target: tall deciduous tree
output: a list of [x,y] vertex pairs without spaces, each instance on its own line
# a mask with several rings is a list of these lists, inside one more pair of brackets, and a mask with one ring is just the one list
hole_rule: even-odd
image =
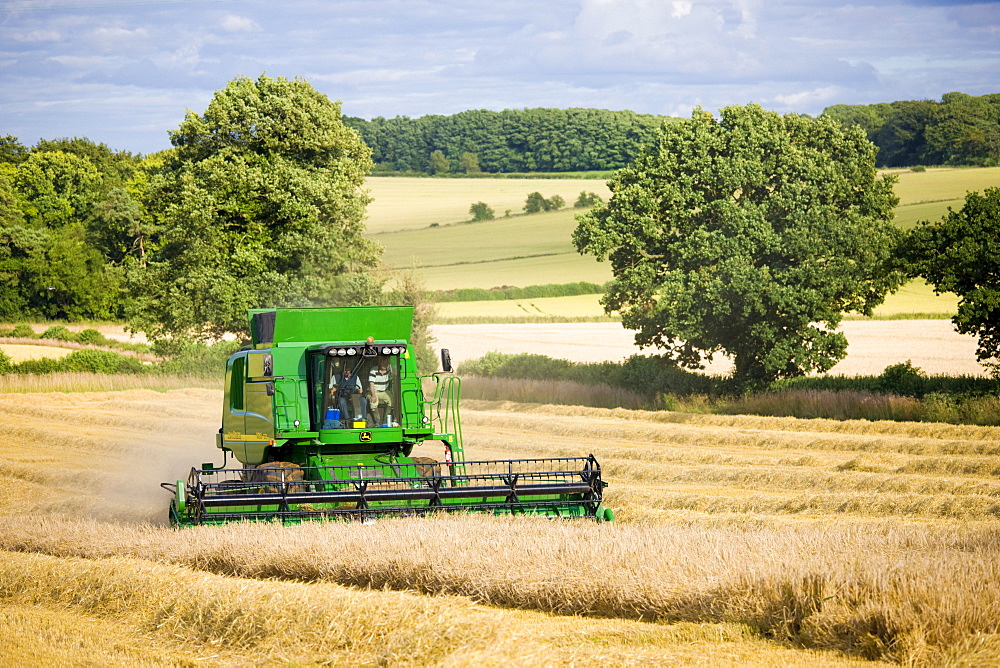
[[27,158],[29,151],[17,138],[11,135],[0,136],[0,163],[5,163],[17,165],[24,161]]
[[535,191],[529,194],[526,199],[523,209],[526,214],[538,213],[546,209],[546,200],[540,192]]
[[890,222],[896,199],[890,178],[879,178],[874,167],[875,148],[858,128],[846,129],[834,120],[793,115],[782,116],[753,105],[723,109],[719,120],[697,109],[689,121],[663,126],[657,144],[610,180],[611,200],[578,217],[574,240],[578,250],[611,262],[615,280],[602,302],[608,312],[620,311],[625,328],[637,330],[636,343],[665,349],[668,357],[692,369],[723,351],[734,358],[736,380],[748,388],[780,378],[827,370],[846,354],[846,339],[834,330],[846,310],[869,313],[903,278],[890,264],[898,233]]
[[[967,193],[964,206],[958,212],[951,210],[937,223],[923,222],[909,234],[903,243],[903,255],[908,261],[911,275],[924,277],[939,292],[955,292],[960,298],[957,313],[953,320],[959,332],[979,336],[977,358],[981,361],[1000,358],[1000,188],[989,188],[981,194],[974,192]],[[994,360],[994,371],[1000,371]]]
[[464,152],[459,157],[460,170],[468,174],[477,174],[481,173],[478,156],[474,153]]
[[339,107],[304,81],[262,76],[256,80],[239,77],[217,92],[203,115],[190,112],[171,138],[175,150],[166,156],[162,174],[151,182],[151,199],[161,213],[161,232],[145,267],[134,264],[128,278],[136,297],[129,314],[129,324],[153,337],[213,336],[246,330],[245,309],[266,306],[340,303],[347,291],[357,292],[357,283],[372,282],[367,275],[377,264],[381,248],[364,237],[363,217],[369,198],[361,186],[371,166],[370,152],[355,131],[343,125]]
[[429,171],[434,174],[442,174],[447,173],[451,170],[450,162],[441,150],[436,150],[430,153],[428,163]]

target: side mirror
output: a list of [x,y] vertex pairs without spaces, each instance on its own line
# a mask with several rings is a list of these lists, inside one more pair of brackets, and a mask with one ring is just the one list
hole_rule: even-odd
[[448,349],[441,349],[441,356],[442,370],[449,373],[453,372],[453,369],[449,351]]
[[266,380],[274,377],[273,366],[273,357],[271,353],[265,353],[253,352],[247,355],[247,374],[249,378]]

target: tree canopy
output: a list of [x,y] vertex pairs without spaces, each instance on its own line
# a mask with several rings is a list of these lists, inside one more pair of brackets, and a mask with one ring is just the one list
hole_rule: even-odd
[[370,153],[355,131],[343,125],[339,106],[304,81],[262,76],[255,80],[239,76],[218,92],[202,115],[189,112],[180,127],[170,135],[175,149],[165,156],[164,168],[150,183],[150,199],[157,203],[159,242],[146,263],[134,263],[127,276],[134,298],[129,307],[129,324],[153,337],[213,336],[246,330],[246,309],[266,306],[328,304],[351,300],[354,293],[369,292],[376,281],[367,275],[377,264],[381,248],[363,237],[363,217],[369,198],[361,186],[371,166]]
[[946,164],[992,166],[1000,164],[1000,94],[973,96],[957,92],[944,94],[940,102],[931,100],[901,101],[868,105],[834,105],[824,110],[823,115],[836,119],[845,124],[860,126],[878,147],[877,165],[885,167]]
[[118,293],[121,277],[120,255],[116,258],[104,253],[100,239],[114,245],[128,244],[107,230],[108,217],[120,205],[131,205],[128,194],[111,198],[113,188],[123,189],[136,168],[136,159],[85,139],[43,140],[29,151],[10,136],[0,141],[4,149],[0,154],[0,284],[4,287],[0,300],[0,317],[7,319],[33,318],[100,319],[121,317],[121,300]]
[[834,330],[846,310],[869,314],[904,278],[891,265],[898,232],[890,223],[895,202],[892,178],[880,178],[875,171],[875,148],[858,128],[848,129],[831,119],[776,114],[751,105],[723,109],[718,120],[698,109],[688,121],[664,126],[655,145],[610,179],[611,200],[578,217],[573,239],[579,251],[610,261],[615,279],[602,301],[607,312],[620,312],[624,327],[635,330],[638,345],[664,348],[667,357],[688,368],[697,368],[723,351],[734,358],[736,380],[746,387],[830,368],[846,354],[846,338]]
[[953,319],[958,332],[978,336],[977,359],[984,361],[1000,357],[1000,188],[989,188],[982,193],[969,192],[960,211],[949,211],[939,222],[924,221],[910,233],[901,246],[912,275],[924,277],[939,292],[953,292],[960,297],[957,313]]

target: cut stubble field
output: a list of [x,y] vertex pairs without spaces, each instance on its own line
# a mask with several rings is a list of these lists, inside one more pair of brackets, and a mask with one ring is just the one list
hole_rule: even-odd
[[[634,354],[654,354],[656,349],[640,349],[634,342],[634,332],[624,329],[619,322],[601,323],[547,323],[438,325],[431,328],[437,346],[449,349],[453,361],[460,362],[481,357],[488,352],[530,353],[579,362],[620,361]],[[956,333],[951,320],[858,320],[843,322],[840,328],[848,339],[848,355],[828,373],[836,375],[877,375],[890,365],[908,361],[928,374],[965,375],[985,376],[986,370],[975,360],[976,338]],[[731,371],[731,362],[723,357],[718,357],[706,367],[706,373],[725,374]]]
[[[163,526],[167,499],[156,483],[181,478],[189,465],[218,459],[213,444],[222,392],[190,389],[160,393],[142,389],[109,393],[0,395],[0,634],[0,658],[7,666],[94,663],[182,664],[367,663],[414,665],[852,665],[874,661],[935,665],[985,665],[1000,658],[1000,558],[1000,485],[997,481],[1000,429],[983,427],[705,415],[469,401],[462,406],[469,458],[550,457],[595,453],[607,479],[606,501],[619,515],[616,525],[497,517],[402,518],[369,525],[324,524],[295,527],[236,525],[176,531]],[[435,447],[422,445],[420,455],[440,457]]]

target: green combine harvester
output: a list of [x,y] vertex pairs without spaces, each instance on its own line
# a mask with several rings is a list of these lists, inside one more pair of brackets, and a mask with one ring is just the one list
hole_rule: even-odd
[[[613,520],[613,512],[602,505],[603,483],[599,464],[593,455],[586,457],[476,461],[465,461],[459,415],[460,378],[453,376],[448,350],[441,350],[443,372],[420,375],[410,345],[412,307],[268,308],[249,311],[253,345],[234,354],[226,364],[222,425],[216,443],[223,452],[222,468],[209,464],[191,470],[188,479],[161,485],[173,494],[169,512],[170,524],[185,526],[249,520],[291,523],[317,519],[371,520],[384,516],[404,516],[443,512],[476,512]],[[414,447],[428,441],[441,443],[440,458],[410,456]],[[241,465],[226,468],[230,456]]]

